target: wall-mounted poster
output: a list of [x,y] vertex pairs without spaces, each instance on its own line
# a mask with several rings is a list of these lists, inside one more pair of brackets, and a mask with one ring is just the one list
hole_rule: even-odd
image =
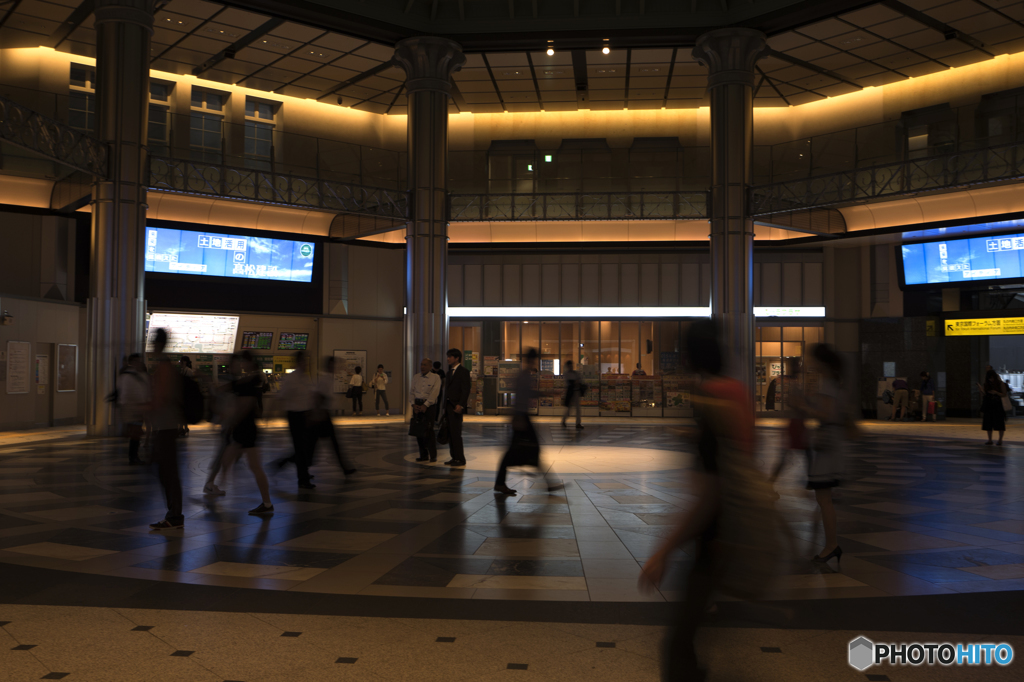
[[239,320],[239,316],[162,313],[151,313],[147,335],[147,352],[153,352],[153,339],[156,329],[165,328],[170,336],[165,352],[169,354],[196,354],[233,353]]
[[25,394],[29,393],[31,380],[30,371],[31,342],[7,341],[7,394]]
[[354,370],[356,366],[362,367],[365,374],[366,366],[366,350],[334,350],[335,363],[334,380],[334,393],[344,393],[348,391],[350,378],[354,374]]
[[48,355],[35,355],[35,384],[44,386],[50,383],[49,375],[49,370]]
[[77,373],[78,351],[77,345],[65,344],[58,344],[57,349],[57,381],[56,392],[74,392],[77,387]]

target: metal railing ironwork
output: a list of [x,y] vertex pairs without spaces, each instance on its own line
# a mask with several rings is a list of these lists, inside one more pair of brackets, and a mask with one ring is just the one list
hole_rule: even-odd
[[451,194],[449,204],[450,220],[454,222],[491,221],[634,220],[706,219],[708,215],[708,201],[707,192],[643,192],[492,194],[488,193],[466,194]]
[[1024,179],[1024,141],[1011,144],[909,160],[802,179],[756,186],[750,189],[750,214],[756,217],[807,209],[868,202],[881,199]]
[[408,193],[404,191],[364,186],[345,182],[186,160],[160,157],[150,157],[148,186],[154,190],[272,204],[314,210],[357,214],[392,218],[404,220],[408,219]]
[[107,145],[86,133],[34,111],[0,95],[0,137],[3,141],[23,148],[64,165],[100,178],[107,178],[109,149]]

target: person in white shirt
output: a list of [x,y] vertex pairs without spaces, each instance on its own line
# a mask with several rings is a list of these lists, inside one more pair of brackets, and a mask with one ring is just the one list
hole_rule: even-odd
[[320,372],[314,395],[314,407],[311,414],[311,424],[308,432],[308,465],[312,465],[317,443],[320,438],[327,438],[331,444],[339,464],[346,476],[353,475],[357,471],[348,460],[343,451],[331,418],[330,412],[334,390],[335,374],[335,359],[332,355],[325,359],[324,371]]
[[410,401],[413,411],[413,420],[417,422],[416,428],[422,429],[422,433],[416,436],[421,456],[414,461],[421,462],[427,461],[435,462],[437,457],[437,450],[434,429],[437,412],[437,403],[441,388],[441,378],[433,372],[431,359],[425,358],[421,361],[420,372],[413,377],[410,394]]
[[350,379],[349,384],[349,394],[352,400],[353,408],[353,416],[361,416],[362,410],[363,380],[362,368],[358,366],[354,368],[354,373]]
[[312,489],[316,487],[310,482],[309,470],[310,454],[308,444],[310,439],[308,433],[311,421],[311,413],[314,407],[314,384],[307,372],[307,360],[304,352],[300,351],[296,355],[296,369],[285,376],[281,382],[277,397],[287,414],[288,424],[294,451],[294,456],[277,461],[278,468],[282,468],[286,462],[292,462],[296,465],[298,480],[298,487],[302,489]]
[[129,464],[142,464],[139,452],[146,409],[151,399],[149,377],[140,354],[136,353],[128,357],[126,366],[117,378],[117,403],[129,442]]
[[389,416],[389,404],[386,392],[386,388],[389,378],[385,372],[382,364],[379,364],[376,373],[370,382],[375,391],[375,409],[377,412],[377,416],[380,416],[380,403],[382,399],[385,406],[385,416]]

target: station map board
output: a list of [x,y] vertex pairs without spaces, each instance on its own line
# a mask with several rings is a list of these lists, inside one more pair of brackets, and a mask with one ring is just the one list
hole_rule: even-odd
[[152,313],[149,321],[147,341],[147,352],[153,352],[153,342],[156,329],[165,328],[168,332],[169,340],[165,352],[169,354],[188,354],[193,353],[216,354],[229,354],[234,352],[239,320],[239,316],[166,313]]

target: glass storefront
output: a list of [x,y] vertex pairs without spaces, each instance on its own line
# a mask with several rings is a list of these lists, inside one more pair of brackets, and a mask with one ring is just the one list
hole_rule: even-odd
[[[523,352],[535,347],[540,355],[538,388],[541,393],[537,410],[540,415],[560,415],[566,386],[564,375],[571,360],[589,388],[581,401],[584,416],[652,416],[681,417],[692,416],[691,397],[696,377],[685,370],[682,345],[690,320],[482,320],[452,320],[449,333],[450,345],[463,350],[474,378],[474,392],[479,398],[469,412],[481,414],[505,413],[512,410],[514,378],[521,366]],[[786,409],[786,398],[791,389],[802,356],[814,344],[824,339],[822,326],[758,326],[756,339],[757,411],[776,411]]]

